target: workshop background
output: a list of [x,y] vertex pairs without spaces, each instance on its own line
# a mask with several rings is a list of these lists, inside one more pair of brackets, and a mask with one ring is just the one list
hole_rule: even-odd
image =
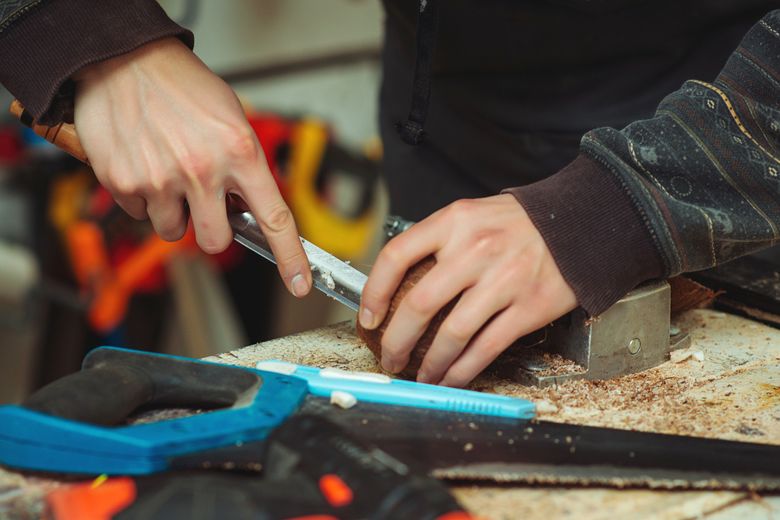
[[[226,253],[210,257],[197,250],[191,233],[175,245],[158,240],[148,222],[136,222],[121,211],[83,165],[26,131],[2,109],[0,119],[0,402],[17,402],[34,389],[76,369],[88,349],[109,344],[198,357],[352,318],[352,313],[315,291],[302,302],[287,294],[271,264],[234,244]],[[213,2],[200,0],[160,0],[171,17],[196,32],[196,53],[235,89],[245,105],[284,194],[295,213],[302,235],[367,272],[382,240],[380,232],[387,206],[379,175],[380,145],[376,123],[383,13],[378,0],[244,0]],[[8,107],[12,96],[0,87],[0,106]]]

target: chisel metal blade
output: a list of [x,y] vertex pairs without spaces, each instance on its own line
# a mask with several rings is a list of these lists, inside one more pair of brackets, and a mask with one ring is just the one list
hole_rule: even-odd
[[[368,277],[348,264],[301,237],[301,242],[310,264],[314,286],[323,293],[345,305],[356,312],[359,308],[362,291]],[[276,264],[275,257],[265,236],[253,216],[248,212],[229,214],[229,221],[234,233],[234,240],[254,252]]]

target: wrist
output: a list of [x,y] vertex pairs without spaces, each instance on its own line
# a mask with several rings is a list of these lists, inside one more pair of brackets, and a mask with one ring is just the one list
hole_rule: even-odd
[[192,53],[187,46],[177,37],[165,37],[145,44],[131,51],[111,58],[86,65],[72,75],[71,79],[77,83],[92,83],[110,73],[126,67],[129,63],[138,63],[149,60],[168,59],[174,54],[184,51]]

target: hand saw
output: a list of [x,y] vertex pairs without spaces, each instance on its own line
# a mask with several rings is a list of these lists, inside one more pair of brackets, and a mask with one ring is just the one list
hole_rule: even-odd
[[[362,401],[348,410],[337,408],[317,392],[319,374],[309,370],[292,375],[115,348],[99,348],[88,354],[81,371],[50,384],[29,397],[22,406],[0,406],[0,463],[22,469],[84,474],[147,474],[174,469],[225,468],[241,471],[262,471],[262,454],[266,437],[292,417],[315,415],[337,424],[362,441],[373,445],[413,468],[441,479],[630,487],[780,490],[780,447],[766,445],[560,424],[523,418],[464,413]],[[147,420],[126,424],[127,417],[150,406],[166,409],[191,408],[214,411],[170,419],[164,410],[161,421]],[[385,403],[393,403],[394,386],[365,380],[358,375],[344,379],[347,390],[356,381],[379,386],[374,392],[387,392]],[[339,389],[338,379],[329,387]]]
[[[350,410],[336,410],[319,400],[307,399],[301,407],[302,411],[314,411],[346,426],[400,459],[412,464],[419,464],[440,478],[564,484],[571,485],[644,486],[662,488],[686,488],[780,490],[780,447],[749,443],[744,443],[514,419],[486,418],[432,410],[423,410],[364,403]],[[313,268],[316,268],[315,285],[322,291],[352,308],[357,308],[365,276],[350,266],[309,243],[303,242]],[[16,100],[10,110],[37,133],[83,161],[88,162],[72,124],[63,124],[52,127],[37,125]],[[269,259],[273,259],[262,233],[250,214],[231,215],[237,241]]]

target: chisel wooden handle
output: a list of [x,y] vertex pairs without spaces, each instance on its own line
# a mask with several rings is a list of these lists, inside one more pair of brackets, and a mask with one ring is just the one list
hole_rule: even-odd
[[37,124],[31,115],[17,99],[11,103],[10,112],[24,124],[29,127],[37,134],[66,152],[85,163],[89,165],[89,160],[80,142],[74,124],[62,123],[52,126]]

